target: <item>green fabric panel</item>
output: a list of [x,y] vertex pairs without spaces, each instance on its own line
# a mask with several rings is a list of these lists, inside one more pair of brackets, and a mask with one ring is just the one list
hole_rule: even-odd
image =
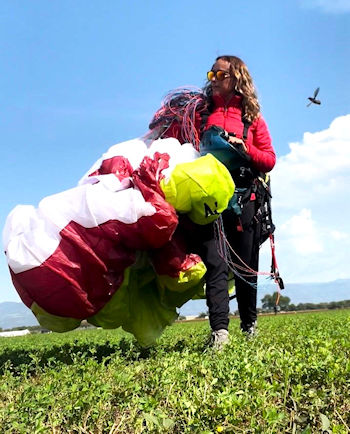
[[38,321],[41,326],[49,330],[56,332],[65,332],[70,331],[78,327],[81,323],[81,319],[77,319],[68,317],[63,317],[51,314],[47,312],[36,303],[35,302],[31,305],[31,309]]

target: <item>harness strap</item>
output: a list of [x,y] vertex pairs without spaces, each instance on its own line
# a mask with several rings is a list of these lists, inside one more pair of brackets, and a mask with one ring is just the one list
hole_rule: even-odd
[[276,312],[277,314],[280,297],[280,291],[284,289],[284,283],[281,277],[280,278],[275,252],[275,248],[274,235],[270,232],[269,239],[270,237],[271,254],[272,258],[271,267],[271,274],[274,280],[277,285],[278,289],[276,297],[275,306],[275,314]]
[[244,119],[242,119],[243,125],[244,125],[243,132],[243,136],[242,136],[244,141],[246,141],[248,136],[248,130],[251,125],[251,123]]

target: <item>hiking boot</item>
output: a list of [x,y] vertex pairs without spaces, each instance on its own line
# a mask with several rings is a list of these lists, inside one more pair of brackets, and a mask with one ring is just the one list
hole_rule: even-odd
[[254,323],[249,324],[245,324],[241,323],[241,329],[244,334],[246,334],[246,336],[249,340],[257,335],[257,321],[252,322]]
[[218,330],[212,331],[210,344],[212,348],[218,351],[221,351],[225,345],[229,342],[229,334],[228,330],[224,329],[220,329]]

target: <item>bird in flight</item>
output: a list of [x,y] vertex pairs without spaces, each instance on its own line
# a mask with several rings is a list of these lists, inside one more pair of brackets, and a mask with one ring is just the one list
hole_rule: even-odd
[[309,102],[310,101],[307,105],[308,108],[312,103],[320,105],[321,103],[321,101],[317,99],[316,98],[319,92],[320,88],[318,87],[314,92],[314,93],[313,97],[308,97]]

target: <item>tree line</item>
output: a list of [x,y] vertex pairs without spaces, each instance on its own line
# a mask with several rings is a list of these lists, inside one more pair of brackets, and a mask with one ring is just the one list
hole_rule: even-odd
[[[278,293],[274,292],[273,294],[267,294],[261,299],[262,307],[258,309],[258,313],[267,312],[292,311],[317,310],[324,309],[343,309],[350,308],[350,300],[334,301],[330,302],[312,303],[305,303],[293,304],[289,297],[280,295],[279,300],[278,299]],[[203,319],[208,318],[209,312],[207,311],[198,314],[196,318]],[[177,320],[184,320],[187,318],[181,314]],[[238,310],[233,313],[229,315],[239,315]],[[276,305],[277,299],[278,301],[278,305]]]
[[[350,308],[350,300],[334,301],[330,302],[312,303],[306,303],[292,304],[289,297],[280,295],[278,304],[279,310],[286,311],[314,310],[323,309],[331,309]],[[278,293],[274,291],[273,295],[267,294],[261,299],[262,305],[262,311],[276,311],[276,302],[278,299]]]

